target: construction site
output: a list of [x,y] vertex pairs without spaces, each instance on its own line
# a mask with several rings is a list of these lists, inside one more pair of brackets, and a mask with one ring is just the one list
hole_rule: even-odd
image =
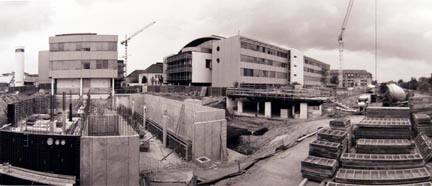
[[[25,73],[25,57],[30,55],[23,46],[16,46],[8,55],[14,54],[14,71],[0,75],[0,185],[103,185],[180,186],[213,185],[259,186],[263,185],[336,186],[396,185],[401,186],[432,186],[432,77],[419,77],[406,82],[378,78],[378,73],[389,75],[397,72],[378,70],[378,12],[376,0],[374,6],[374,24],[368,25],[368,31],[374,32],[373,49],[361,50],[374,58],[373,65],[346,67],[345,54],[354,55],[351,46],[346,49],[345,36],[355,0],[350,0],[333,6],[337,10],[344,6],[343,12],[331,16],[343,18],[336,38],[331,43],[338,47],[329,51],[337,54],[337,68],[330,59],[320,60],[310,56],[315,54],[301,44],[319,42],[315,40],[289,43],[282,39],[276,41],[252,32],[241,32],[227,37],[218,35],[194,36],[185,43],[171,35],[166,35],[175,49],[166,46],[157,48],[165,54],[144,69],[133,63],[139,60],[141,53],[162,54],[144,50],[137,39],[142,33],[155,34],[151,29],[182,31],[183,27],[173,29],[166,24],[152,21],[120,40],[117,34],[100,34],[92,32],[53,34],[49,32],[44,48],[38,51],[38,74]],[[129,27],[118,26],[119,32],[131,31]],[[118,52],[121,46],[124,52]]]

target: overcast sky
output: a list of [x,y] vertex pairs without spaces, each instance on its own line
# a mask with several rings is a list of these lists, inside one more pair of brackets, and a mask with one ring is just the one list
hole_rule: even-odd
[[[345,13],[348,0],[182,0],[159,0],[155,1],[135,0],[50,0],[10,1],[0,0],[0,72],[13,72],[14,47],[22,45],[26,47],[26,72],[37,73],[38,51],[48,49],[48,37],[56,34],[82,32],[95,32],[101,34],[112,34],[119,35],[119,39],[123,39],[125,34],[130,34],[154,20],[158,22],[129,43],[129,72],[134,69],[144,69],[151,64],[162,60],[165,56],[176,53],[188,42],[198,37],[211,35],[232,36],[238,33],[248,37],[282,46],[300,49],[307,55],[330,64],[332,69],[338,68],[337,36]],[[432,73],[432,10],[432,0],[378,0],[378,80],[383,81],[403,79],[407,80],[411,77],[428,76]],[[374,74],[374,0],[356,0],[354,5],[345,36],[344,68],[355,69],[365,69]],[[119,57],[123,56],[123,47],[119,45]]]

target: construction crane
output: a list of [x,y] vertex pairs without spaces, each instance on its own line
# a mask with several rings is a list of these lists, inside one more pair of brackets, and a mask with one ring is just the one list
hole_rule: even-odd
[[143,31],[150,27],[156,23],[156,21],[154,21],[150,23],[137,31],[130,36],[128,37],[126,34],[125,39],[126,40],[124,40],[119,43],[125,46],[125,47],[124,66],[125,64],[125,78],[127,75],[127,63],[128,55],[127,51],[128,47],[128,42],[133,38],[139,34]]
[[339,71],[339,87],[342,88],[343,86],[343,58],[344,42],[343,38],[346,28],[351,12],[353,6],[354,0],[350,0],[348,4],[347,10],[342,24],[340,32],[338,37],[339,49],[339,66],[340,64]]

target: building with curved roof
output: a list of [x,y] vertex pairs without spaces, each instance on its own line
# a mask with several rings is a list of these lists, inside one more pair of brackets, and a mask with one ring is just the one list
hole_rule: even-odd
[[224,38],[217,36],[209,36],[207,37],[201,37],[193,40],[185,45],[177,54],[169,56],[164,59],[164,67],[166,78],[166,82],[171,84],[180,85],[211,85],[211,75],[212,46],[213,42]]

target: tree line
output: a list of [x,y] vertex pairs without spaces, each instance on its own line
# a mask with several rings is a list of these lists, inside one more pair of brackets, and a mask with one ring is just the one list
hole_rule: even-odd
[[413,90],[417,90],[424,93],[432,92],[432,73],[430,77],[421,77],[417,79],[417,78],[412,77],[411,80],[407,81],[406,82],[401,79],[397,82],[399,86],[400,86],[403,88]]

